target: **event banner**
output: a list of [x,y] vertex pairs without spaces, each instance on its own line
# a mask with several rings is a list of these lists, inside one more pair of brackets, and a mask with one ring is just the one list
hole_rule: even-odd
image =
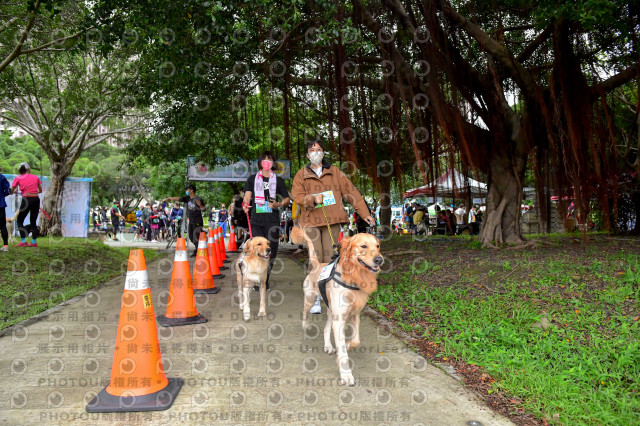
[[[89,218],[89,213],[91,194],[92,178],[70,178],[65,179],[63,193],[62,208],[61,212],[63,237],[87,237]],[[7,206],[6,213],[6,217],[12,217],[19,208],[21,200],[21,196],[17,194],[6,197]],[[51,181],[46,177],[42,178],[41,207],[43,209],[42,201]],[[5,175],[11,185],[16,175]],[[23,224],[29,224],[29,218],[28,214]],[[39,212],[39,218],[43,216],[43,212]],[[18,231],[16,225],[15,230],[17,236]]]
[[[205,163],[197,161],[194,157],[190,156],[187,160],[187,178],[191,181],[245,181],[252,175],[258,172],[257,159],[250,162],[244,160],[225,165],[221,165],[212,167]],[[278,160],[276,163],[276,174],[284,179],[291,179],[291,161],[287,160]]]

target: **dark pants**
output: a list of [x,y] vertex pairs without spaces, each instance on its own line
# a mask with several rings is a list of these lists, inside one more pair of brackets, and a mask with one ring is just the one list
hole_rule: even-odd
[[119,224],[120,226],[119,220],[112,220],[112,225],[113,227],[114,239],[119,231]]
[[8,232],[6,226],[6,214],[5,207],[0,207],[0,231],[2,238],[3,241],[3,245],[8,245]]
[[149,223],[144,223],[144,231],[146,234],[146,241],[151,241],[151,227]]
[[[26,238],[30,232],[33,238],[36,239],[40,233],[37,226],[37,219],[39,211],[40,203],[39,197],[23,197],[22,200],[17,220],[19,232],[22,239]],[[24,221],[27,215],[29,214],[30,223],[27,230],[24,226]]]
[[266,225],[262,225],[251,223],[251,227],[253,235],[253,237],[263,237],[268,239],[270,244],[271,251],[268,272],[268,276],[270,273],[274,262],[278,252],[280,231],[280,224]]
[[203,224],[201,223],[194,223],[190,222],[188,226],[188,234],[190,241],[197,247],[194,249],[194,253],[196,253],[199,239],[199,236],[203,229]]

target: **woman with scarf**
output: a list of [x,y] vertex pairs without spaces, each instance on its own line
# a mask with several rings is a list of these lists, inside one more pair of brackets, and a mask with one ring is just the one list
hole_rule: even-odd
[[[319,141],[310,141],[307,146],[307,158],[311,162],[298,171],[293,181],[292,194],[294,200],[301,208],[299,225],[311,239],[320,263],[330,263],[333,252],[333,245],[337,245],[341,225],[349,223],[349,219],[343,204],[343,199],[353,207],[361,218],[372,227],[376,225],[362,196],[346,175],[337,167],[324,160],[324,145]],[[321,313],[320,297],[309,311],[313,314]]]
[[[266,284],[266,288],[269,289],[269,276],[278,251],[280,228],[280,207],[288,206],[290,201],[289,193],[282,178],[278,177],[274,172],[276,160],[274,154],[269,151],[265,151],[260,156],[258,160],[260,171],[254,175],[250,176],[245,185],[242,207],[245,213],[250,212],[250,228],[254,237],[266,237],[270,243],[271,252]],[[258,290],[257,285],[253,290]]]

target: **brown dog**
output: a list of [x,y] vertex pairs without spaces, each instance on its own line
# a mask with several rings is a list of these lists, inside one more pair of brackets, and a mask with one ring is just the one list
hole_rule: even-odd
[[[331,354],[337,351],[337,361],[340,373],[340,383],[352,386],[356,384],[350,368],[347,351],[360,345],[359,331],[360,313],[366,304],[370,296],[377,288],[377,275],[384,260],[380,253],[380,247],[379,240],[371,234],[359,233],[352,237],[344,238],[340,246],[340,258],[336,267],[336,273],[332,279],[326,283],[327,320],[324,330],[324,353]],[[318,282],[322,267],[328,265],[319,263],[310,238],[303,232],[306,241],[309,249],[309,267],[311,271],[304,281],[304,290],[305,294],[302,325],[305,330],[308,326],[308,318],[309,312],[317,297],[321,295]],[[353,328],[351,338],[347,341],[345,331],[347,323],[351,324]],[[336,348],[331,343],[331,333],[332,329]]]
[[248,321],[250,317],[250,291],[255,285],[259,286],[260,298],[260,304],[258,316],[266,316],[265,302],[266,296],[266,279],[271,251],[269,242],[266,238],[260,237],[255,237],[244,242],[243,252],[237,260],[235,264],[235,268],[237,279],[239,303],[239,307],[243,312],[243,320]]

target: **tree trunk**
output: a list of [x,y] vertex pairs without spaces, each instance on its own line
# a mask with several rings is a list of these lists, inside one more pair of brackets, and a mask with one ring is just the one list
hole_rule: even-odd
[[62,231],[62,224],[61,211],[63,204],[63,199],[64,181],[69,174],[70,167],[66,167],[64,163],[60,162],[51,163],[50,184],[44,196],[42,208],[50,217],[48,220],[45,215],[40,215],[40,234],[44,236],[48,235],[58,237],[63,236]]
[[381,192],[380,195],[380,217],[381,231],[382,235],[386,237],[391,234],[391,196],[390,192],[391,188],[391,176],[388,177],[386,173],[380,177]]
[[509,155],[494,155],[490,161],[489,188],[487,199],[487,207],[479,237],[483,247],[495,247],[504,243],[511,244],[521,244],[526,241],[520,233],[520,207],[523,187],[522,183],[525,167],[521,163],[517,168]]

